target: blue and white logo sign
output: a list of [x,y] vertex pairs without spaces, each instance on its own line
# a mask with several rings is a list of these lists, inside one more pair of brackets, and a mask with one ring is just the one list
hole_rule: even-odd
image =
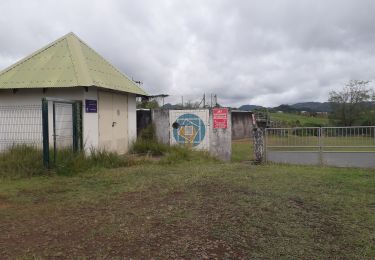
[[172,124],[173,132],[173,137],[177,143],[182,144],[188,144],[193,147],[197,146],[204,140],[206,133],[206,127],[204,123],[201,118],[197,115],[189,113],[180,115]]

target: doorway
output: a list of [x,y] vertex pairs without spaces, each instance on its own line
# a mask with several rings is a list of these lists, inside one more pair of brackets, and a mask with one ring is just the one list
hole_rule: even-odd
[[128,96],[124,94],[112,93],[113,92],[98,91],[99,117],[99,147],[108,151],[115,152],[120,154],[124,154],[129,150],[128,143]]

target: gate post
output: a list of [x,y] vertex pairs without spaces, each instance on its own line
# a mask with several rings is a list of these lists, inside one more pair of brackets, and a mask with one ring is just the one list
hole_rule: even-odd
[[42,100],[42,121],[43,141],[43,164],[45,168],[49,168],[50,155],[49,152],[49,137],[48,110],[48,102],[44,97]]
[[255,163],[259,164],[263,162],[264,160],[264,150],[265,152],[264,144],[265,146],[264,138],[264,134],[261,128],[254,128],[253,131],[254,152],[255,154]]

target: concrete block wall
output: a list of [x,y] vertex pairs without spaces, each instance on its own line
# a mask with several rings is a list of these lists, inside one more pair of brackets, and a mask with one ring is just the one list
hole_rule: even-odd
[[[214,156],[222,160],[227,161],[231,161],[231,155],[232,151],[231,147],[232,139],[231,116],[230,110],[228,113],[228,127],[225,129],[213,129],[213,117],[212,110],[210,110],[209,115],[209,126],[208,124],[209,132],[209,153]],[[170,127],[169,110],[156,109],[151,112],[152,117],[152,121],[155,125],[156,135],[159,142],[166,144],[170,144]]]
[[157,140],[161,143],[165,144],[169,144],[170,142],[170,128],[169,123],[170,125],[169,118],[169,110],[159,109],[153,109],[151,115],[152,119],[152,123],[154,123],[155,127]]
[[228,124],[227,128],[222,129],[220,128],[217,129],[213,128],[213,114],[211,109],[210,112],[210,146],[209,150],[210,154],[224,161],[230,161],[231,159],[232,149],[231,144],[232,146],[232,134],[231,117],[231,113],[232,112],[228,111]]

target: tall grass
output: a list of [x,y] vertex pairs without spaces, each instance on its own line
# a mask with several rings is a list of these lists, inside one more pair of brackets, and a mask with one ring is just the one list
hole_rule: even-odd
[[212,160],[214,159],[206,152],[200,151],[196,151],[186,146],[182,145],[177,145],[171,146],[167,144],[163,144],[158,141],[155,134],[155,127],[153,123],[146,128],[142,130],[138,139],[133,144],[131,149],[131,153],[137,154],[163,156],[160,161],[161,164],[170,164],[187,161]]
[[150,124],[149,126],[141,131],[139,136],[138,138],[133,144],[130,150],[131,153],[136,154],[158,155],[157,156],[163,155],[169,150],[169,146],[165,144],[160,143],[157,139],[155,133],[155,126],[154,124]]
[[11,177],[15,178],[22,177],[29,177],[42,174],[46,172],[43,166],[43,162],[42,151],[36,148],[30,146],[24,145],[16,145],[18,146],[13,146],[8,150],[6,152],[0,153],[0,177]]
[[58,150],[56,157],[56,162],[54,162],[52,152],[50,157],[51,165],[50,170],[43,167],[43,157],[42,150],[25,145],[17,145],[19,146],[14,146],[5,152],[0,153],[0,178],[15,178],[30,177],[38,175],[49,175],[53,174],[64,175],[74,175],[95,168],[113,168],[126,167],[135,164],[136,162],[128,157],[122,156],[115,153],[102,150],[91,149],[89,156],[83,152],[73,153],[69,148]]
[[[126,167],[137,164],[152,162],[148,158],[141,160],[127,156],[118,155],[117,153],[100,150],[92,149],[88,156],[84,151],[73,153],[71,149],[67,148],[58,150],[55,156],[51,150],[50,154],[51,168],[46,170],[43,165],[43,155],[42,150],[32,147],[23,145],[13,147],[4,153],[0,153],[0,178],[14,178],[31,177],[37,175],[49,175],[54,174],[72,176],[87,171],[94,168],[113,168]],[[172,146],[160,143],[156,140],[155,133],[155,127],[152,125],[143,131],[140,137],[132,146],[130,150],[131,153],[152,156],[164,156],[157,162],[161,164],[171,164],[189,161],[210,161],[214,160],[207,152],[195,151],[188,147],[182,145]]]
[[168,152],[165,153],[165,155],[160,161],[161,164],[172,164],[184,162],[192,162],[190,161],[199,162],[204,162],[217,161],[217,159],[216,159],[210,155],[207,151],[201,151],[193,150],[189,147],[181,145],[177,145],[169,147]]

